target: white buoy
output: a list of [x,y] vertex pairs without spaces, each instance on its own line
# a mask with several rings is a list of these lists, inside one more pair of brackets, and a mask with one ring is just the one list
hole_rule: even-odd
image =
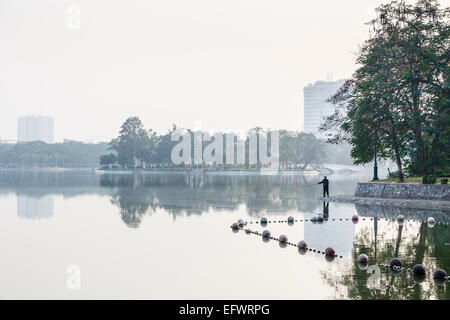
[[436,222],[434,218],[433,217],[429,217],[427,220],[428,227],[433,228]]

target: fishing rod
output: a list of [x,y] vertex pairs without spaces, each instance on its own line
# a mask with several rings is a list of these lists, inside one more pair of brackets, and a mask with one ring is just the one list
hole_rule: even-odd
[[310,185],[306,185],[301,187],[301,188],[312,187],[310,186],[315,186],[318,184],[312,184]]

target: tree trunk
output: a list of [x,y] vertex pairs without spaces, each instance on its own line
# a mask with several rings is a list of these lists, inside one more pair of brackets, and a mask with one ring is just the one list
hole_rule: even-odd
[[403,183],[404,181],[404,177],[402,169],[402,163],[400,157],[397,152],[395,152],[396,154],[396,162],[398,170],[399,178],[399,182]]

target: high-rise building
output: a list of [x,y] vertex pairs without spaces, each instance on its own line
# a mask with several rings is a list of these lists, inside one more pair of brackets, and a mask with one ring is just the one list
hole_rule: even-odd
[[53,143],[54,139],[54,123],[53,118],[44,116],[23,116],[18,119],[18,141],[34,141],[39,140],[48,143]]
[[333,106],[325,101],[334,94],[345,81],[346,80],[339,80],[337,81],[318,81],[313,84],[310,84],[303,89],[304,95],[304,115],[303,119],[304,121],[303,130],[309,133],[313,133],[318,136],[324,136],[318,129],[323,120],[324,117],[332,114],[334,110]]

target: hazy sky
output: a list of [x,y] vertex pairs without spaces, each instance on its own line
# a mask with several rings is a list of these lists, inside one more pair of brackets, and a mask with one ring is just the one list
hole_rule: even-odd
[[[358,47],[368,36],[368,26],[364,25],[371,17],[376,6],[383,1],[371,0],[284,0],[162,0],[158,1],[116,0],[0,0],[0,139],[17,139],[17,118],[22,115],[33,114],[49,115],[55,117],[55,140],[60,141],[65,138],[88,141],[107,141],[116,136],[121,123],[130,115],[138,115],[147,127],[164,133],[173,122],[182,127],[193,127],[201,124],[202,129],[243,130],[257,125],[273,128],[301,129],[303,101],[302,88],[309,83],[326,79],[331,72],[334,80],[349,77],[355,68],[354,60]],[[450,6],[450,0],[440,0],[441,6]],[[77,21],[77,8],[81,12]]]

